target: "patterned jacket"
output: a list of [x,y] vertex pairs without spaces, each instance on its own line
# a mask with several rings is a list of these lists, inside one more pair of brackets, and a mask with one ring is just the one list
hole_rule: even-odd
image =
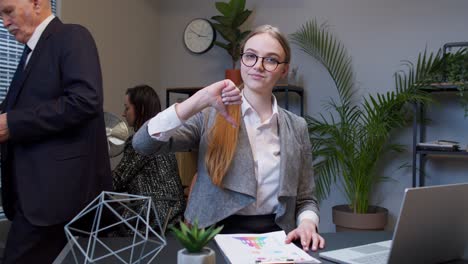
[[173,153],[168,154],[144,156],[137,153],[132,146],[132,138],[129,138],[126,143],[122,159],[113,172],[113,184],[115,192],[128,192],[126,193],[151,197],[156,208],[162,225],[168,216],[168,213],[171,207],[173,208],[169,218],[169,224],[175,224],[183,215],[186,206],[181,181],[178,172],[178,168],[176,159]]

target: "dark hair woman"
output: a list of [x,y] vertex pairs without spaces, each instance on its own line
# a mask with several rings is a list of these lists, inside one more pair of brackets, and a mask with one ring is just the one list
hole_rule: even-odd
[[[178,172],[177,162],[174,153],[169,153],[165,154],[144,156],[137,153],[132,146],[132,137],[130,137],[126,143],[122,159],[113,171],[113,183],[115,191],[151,197],[154,203],[162,225],[167,218],[169,224],[175,224],[183,215],[185,208],[185,201],[183,193],[183,189]],[[141,85],[127,89],[125,98],[124,111],[123,116],[126,120],[129,126],[136,131],[149,119],[161,111],[160,101],[156,92],[149,85]]]

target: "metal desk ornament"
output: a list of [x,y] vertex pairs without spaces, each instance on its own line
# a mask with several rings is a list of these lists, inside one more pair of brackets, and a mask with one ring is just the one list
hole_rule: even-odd
[[[151,263],[161,250],[167,244],[164,233],[167,223],[167,218],[163,226],[162,226],[153,202],[150,197],[112,192],[103,192],[84,209],[69,223],[65,227],[65,231],[73,256],[75,263],[115,263],[136,264]],[[125,230],[125,237],[109,237],[113,234],[115,234],[119,231]]]

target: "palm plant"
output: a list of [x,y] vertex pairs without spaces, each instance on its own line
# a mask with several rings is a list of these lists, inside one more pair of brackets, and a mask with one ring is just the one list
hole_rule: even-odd
[[326,24],[319,25],[316,20],[311,20],[305,24],[297,31],[291,35],[292,40],[300,49],[314,58],[324,66],[333,80],[338,92],[338,99],[330,99],[326,104],[327,114],[321,114],[317,117],[306,117],[308,124],[316,175],[316,186],[319,200],[325,198],[330,192],[331,185],[339,181],[346,197],[351,210],[356,213],[367,213],[372,189],[376,183],[385,179],[376,170],[377,163],[382,155],[389,150],[400,152],[404,150],[403,145],[387,143],[393,130],[404,126],[410,121],[408,103],[428,103],[431,98],[419,88],[427,87],[427,78],[440,64],[441,59],[440,52],[435,54],[420,53],[416,66],[408,61],[404,63],[406,70],[395,73],[395,90],[383,94],[369,95],[355,103],[356,86],[354,80],[351,58],[344,47],[330,31]]

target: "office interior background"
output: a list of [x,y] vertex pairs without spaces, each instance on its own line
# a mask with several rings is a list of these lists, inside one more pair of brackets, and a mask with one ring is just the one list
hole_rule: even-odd
[[[195,55],[185,49],[182,38],[185,27],[193,18],[210,18],[219,13],[215,8],[215,0],[58,0],[58,15],[65,23],[78,23],[87,27],[94,36],[99,50],[104,82],[105,110],[119,115],[123,112],[124,94],[126,89],[135,85],[145,83],[156,89],[165,108],[165,89],[177,87],[201,87],[224,78],[224,71],[232,65],[227,53],[219,47],[214,47],[205,54]],[[468,1],[463,0],[290,0],[247,0],[247,8],[254,11],[242,28],[246,29],[265,24],[277,25],[286,35],[295,32],[307,21],[315,19],[319,22],[327,22],[338,39],[342,41],[352,58],[357,86],[361,95],[385,92],[395,88],[393,74],[402,68],[402,60],[416,61],[418,53],[426,50],[436,51],[448,42],[468,41]],[[404,189],[411,186],[411,166],[400,168],[402,164],[411,165],[412,128],[410,126],[393,134],[392,141],[407,145],[407,151],[397,156],[387,155],[379,170],[391,179],[378,185],[371,203],[387,208],[390,214],[387,229],[392,230],[398,216]],[[331,79],[324,68],[292,44],[293,57],[291,64],[298,67],[297,82],[305,91],[305,114],[315,116],[321,113],[324,101],[338,95]],[[454,95],[437,96],[437,103],[430,106],[427,116],[432,120],[427,131],[427,140],[445,139],[458,141],[464,145],[468,144],[468,120]],[[453,158],[435,157],[426,162],[426,185],[433,185],[468,181],[467,157]],[[340,188],[333,187],[329,198],[321,202],[321,219],[319,228],[321,232],[335,232],[331,218],[331,206],[346,203]]]

